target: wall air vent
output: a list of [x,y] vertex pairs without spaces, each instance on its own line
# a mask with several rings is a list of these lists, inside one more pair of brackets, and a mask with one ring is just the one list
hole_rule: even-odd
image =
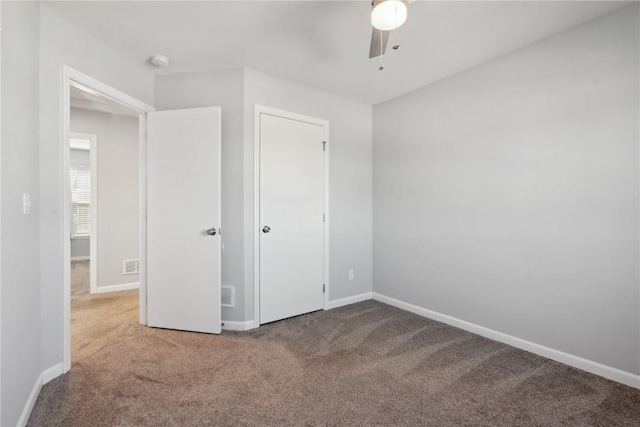
[[136,274],[140,273],[140,263],[139,259],[130,259],[128,260],[123,260],[123,274],[126,275],[132,274]]
[[235,286],[221,286],[221,307],[235,307]]

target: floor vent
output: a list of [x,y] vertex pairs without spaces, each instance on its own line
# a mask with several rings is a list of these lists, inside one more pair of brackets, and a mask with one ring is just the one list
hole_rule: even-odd
[[140,263],[139,259],[131,259],[127,260],[123,260],[123,274],[127,275],[130,274],[138,274],[140,271]]
[[221,307],[235,307],[235,286],[221,286]]

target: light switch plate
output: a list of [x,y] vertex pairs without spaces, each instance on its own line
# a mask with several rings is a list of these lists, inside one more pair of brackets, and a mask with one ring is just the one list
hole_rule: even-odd
[[23,214],[26,215],[30,214],[31,210],[31,203],[32,205],[30,194],[28,193],[23,193]]

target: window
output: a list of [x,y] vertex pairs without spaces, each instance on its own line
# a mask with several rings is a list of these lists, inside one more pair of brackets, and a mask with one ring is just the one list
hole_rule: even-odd
[[71,195],[72,205],[72,237],[90,236],[91,226],[91,186],[90,167],[83,165],[71,165],[70,172]]

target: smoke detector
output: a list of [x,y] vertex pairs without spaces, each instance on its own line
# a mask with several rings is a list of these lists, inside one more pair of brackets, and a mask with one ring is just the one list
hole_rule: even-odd
[[170,59],[163,55],[155,54],[156,55],[152,55],[149,59],[150,63],[156,67],[168,67],[170,64]]

